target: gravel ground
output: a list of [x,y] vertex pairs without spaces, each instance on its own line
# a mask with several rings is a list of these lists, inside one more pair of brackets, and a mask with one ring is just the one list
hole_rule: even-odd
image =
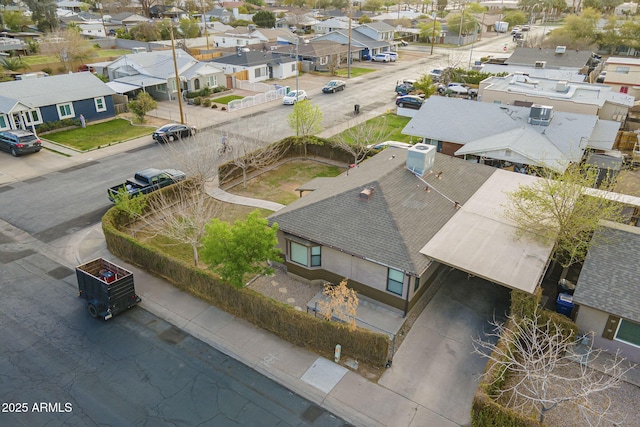
[[[576,406],[570,403],[561,403],[545,414],[545,425],[549,427],[583,427],[588,426],[611,427],[640,427],[640,387],[626,382],[620,382],[619,386],[594,395],[593,399],[594,407],[605,408],[609,398],[612,404],[609,410],[610,417],[600,423],[593,417],[587,422]],[[562,375],[571,376],[579,374],[580,367],[576,364],[563,369]],[[554,395],[554,389],[559,393],[563,392],[564,384],[555,384],[549,391],[549,395]]]
[[306,304],[317,294],[323,291],[323,285],[312,285],[294,279],[288,276],[284,271],[282,266],[276,265],[274,275],[270,276],[261,276],[249,285],[250,288],[276,300],[288,304],[301,311],[306,311]]

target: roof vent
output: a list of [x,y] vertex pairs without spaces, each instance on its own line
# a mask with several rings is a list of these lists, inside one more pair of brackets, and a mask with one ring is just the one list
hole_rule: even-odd
[[533,104],[531,107],[530,114],[528,119],[528,123],[534,125],[548,126],[551,120],[553,111],[553,107],[536,104]]
[[559,81],[556,83],[555,90],[557,92],[567,92],[569,88],[568,83],[568,81]]
[[558,54],[564,54],[566,51],[566,46],[557,46],[555,50],[555,53]]
[[371,198],[375,191],[375,188],[373,187],[367,187],[360,192],[359,197],[359,198],[364,200],[368,200]]
[[421,177],[433,167],[435,159],[436,146],[418,143],[408,149],[407,152],[406,168],[415,174]]
[[546,61],[536,61],[534,67],[535,68],[545,68],[546,66]]

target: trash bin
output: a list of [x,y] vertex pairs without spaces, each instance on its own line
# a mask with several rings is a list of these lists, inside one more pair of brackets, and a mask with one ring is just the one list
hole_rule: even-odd
[[573,296],[565,293],[559,293],[556,303],[556,312],[564,315],[570,318],[574,307],[572,300]]
[[360,106],[359,104],[355,104],[354,107],[354,115],[358,115],[360,111]]

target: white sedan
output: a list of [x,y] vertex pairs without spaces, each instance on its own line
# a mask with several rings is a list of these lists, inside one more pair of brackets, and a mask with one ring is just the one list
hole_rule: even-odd
[[300,90],[296,91],[294,90],[292,91],[291,91],[283,97],[282,104],[285,105],[294,105],[296,102],[308,99],[308,98],[307,94],[305,90]]

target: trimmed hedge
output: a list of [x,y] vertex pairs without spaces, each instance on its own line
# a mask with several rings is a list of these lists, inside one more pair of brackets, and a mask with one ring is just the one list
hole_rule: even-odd
[[[390,344],[388,336],[359,328],[351,333],[345,324],[326,321],[296,310],[290,306],[271,299],[249,288],[238,289],[221,281],[210,271],[202,270],[180,260],[169,257],[160,250],[137,240],[120,229],[122,225],[127,224],[128,218],[114,206],[103,216],[102,225],[108,249],[115,255],[169,281],[178,288],[211,303],[235,316],[240,317],[297,345],[318,351],[332,353],[336,344],[341,344],[343,354],[376,366],[384,366],[388,359]],[[171,191],[171,186],[160,191]]]

